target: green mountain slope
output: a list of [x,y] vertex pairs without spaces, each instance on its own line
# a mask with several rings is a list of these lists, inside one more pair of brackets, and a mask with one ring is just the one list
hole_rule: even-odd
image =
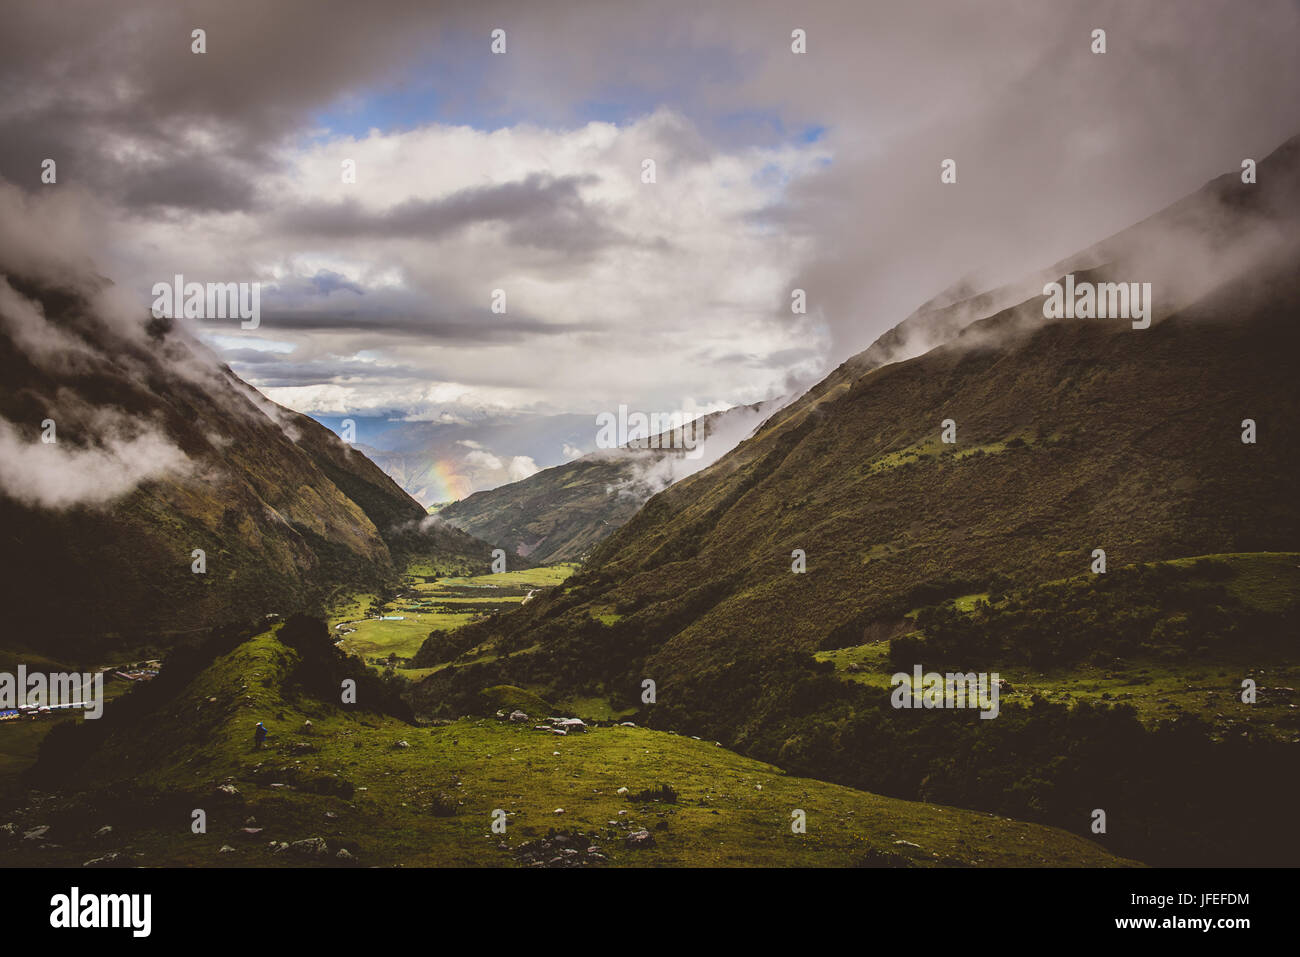
[[[275,405],[239,379],[185,333],[162,319],[148,323],[107,317],[100,311],[103,282],[63,288],[11,275],[3,283],[0,366],[6,385],[0,405],[8,461],[0,481],[0,525],[9,562],[2,589],[10,627],[3,645],[89,662],[107,650],[170,642],[222,622],[319,606],[336,585],[386,582],[412,554],[437,556],[463,571],[483,571],[491,548],[454,529],[428,522],[422,508],[367,459],[310,419]],[[205,552],[206,573],[192,572],[194,549]],[[56,426],[55,444],[39,441],[46,420]]]

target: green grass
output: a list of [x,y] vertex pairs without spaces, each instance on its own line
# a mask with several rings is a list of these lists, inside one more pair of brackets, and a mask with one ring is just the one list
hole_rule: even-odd
[[[1257,736],[1300,742],[1300,695],[1290,689],[1300,689],[1300,644],[1290,656],[1261,658],[1253,654],[1188,657],[1182,661],[1152,656],[1128,658],[1117,664],[1097,665],[1082,662],[1066,667],[1041,669],[1015,664],[1001,664],[997,671],[1015,689],[1006,699],[1029,705],[1034,698],[1053,703],[1105,702],[1130,705],[1147,726],[1183,715],[1195,715],[1209,724],[1218,739],[1248,730]],[[1192,570],[1209,560],[1231,567],[1231,577],[1224,583],[1229,593],[1251,609],[1278,614],[1296,603],[1300,592],[1300,555],[1293,553],[1224,553],[1158,562]],[[889,641],[877,641],[862,645],[815,653],[816,660],[832,662],[840,678],[888,691],[893,668],[888,664]],[[1097,575],[1085,574],[1048,583],[1090,589],[1100,585]],[[953,598],[948,604],[969,614],[987,592]],[[1260,690],[1253,705],[1241,701],[1243,679],[1250,677]],[[914,618],[920,609],[915,609],[905,617]]]
[[[413,563],[408,569],[397,597],[383,605],[381,614],[403,619],[386,621],[365,616],[375,596],[368,593],[350,593],[340,596],[331,610],[329,625],[345,650],[370,662],[394,656],[411,659],[431,632],[451,630],[467,624],[486,612],[511,610],[527,600],[528,591],[559,585],[578,568],[570,563],[467,577],[453,576],[424,580],[427,563]],[[405,676],[415,678],[431,673],[431,669],[401,669]],[[457,611],[458,606],[467,606],[465,611]]]
[[[113,737],[84,772],[99,787],[115,781],[135,788],[133,799],[116,807],[83,807],[76,818],[54,819],[47,850],[20,847],[9,864],[76,864],[114,849],[135,865],[274,866],[299,863],[269,850],[268,842],[323,837],[333,850],[345,846],[363,866],[511,865],[513,849],[556,828],[588,833],[612,866],[843,866],[866,861],[910,866],[963,865],[1015,866],[1124,864],[1089,841],[1057,830],[982,813],[897,800],[794,776],[703,741],[639,728],[605,727],[563,738],[489,719],[466,719],[427,729],[310,700],[284,700],[280,688],[298,656],[265,633],[214,662],[165,710],[131,733]],[[631,794],[668,784],[679,794],[677,803],[634,803],[616,792],[626,786]],[[623,836],[641,826],[652,831],[654,848],[625,849]],[[251,728],[261,718],[273,731],[268,749],[252,750]],[[189,807],[207,811],[207,834],[189,832]],[[140,814],[148,795],[165,795],[170,811]],[[490,833],[491,815],[498,808],[508,815],[505,835]],[[791,833],[791,813],[799,808],[807,815],[807,834]],[[250,816],[263,831],[252,839],[239,831]],[[93,831],[113,825],[112,838],[91,843]],[[235,797],[215,793],[221,783],[235,784]],[[447,817],[434,814],[435,804],[455,811]],[[335,864],[333,856],[312,862]]]

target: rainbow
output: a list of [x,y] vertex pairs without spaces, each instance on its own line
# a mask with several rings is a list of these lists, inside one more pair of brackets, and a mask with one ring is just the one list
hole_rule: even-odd
[[436,502],[450,502],[466,498],[471,490],[470,482],[457,469],[457,463],[442,458],[434,462],[428,473],[427,495],[430,500]]

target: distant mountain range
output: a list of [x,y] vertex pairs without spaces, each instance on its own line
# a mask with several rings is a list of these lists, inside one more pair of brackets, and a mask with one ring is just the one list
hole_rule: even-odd
[[314,415],[315,419],[341,435],[346,421],[355,427],[354,447],[363,452],[400,486],[424,506],[438,506],[467,497],[474,492],[513,482],[546,468],[569,461],[595,448],[591,414],[502,414],[485,411],[472,419],[450,414],[432,421],[414,421],[378,415]]
[[593,452],[568,463],[546,469],[520,481],[477,493],[439,509],[438,516],[460,529],[538,563],[575,561],[584,558],[592,549],[632,517],[646,500],[669,485],[706,467],[740,443],[781,403],[776,401],[732,408],[699,418],[699,445],[690,451],[664,437]]

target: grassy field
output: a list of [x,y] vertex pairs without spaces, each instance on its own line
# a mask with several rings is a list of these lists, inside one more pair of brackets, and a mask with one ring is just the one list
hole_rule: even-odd
[[[547,861],[574,847],[577,860],[592,866],[888,865],[1101,866],[1125,864],[1091,842],[1061,831],[978,812],[897,800],[785,774],[775,767],[736,755],[710,742],[640,728],[604,727],[566,738],[489,719],[465,719],[429,729],[308,699],[285,699],[283,685],[298,657],[268,632],[213,662],[170,706],[140,729],[112,737],[83,773],[99,786],[130,783],[117,805],[58,801],[19,813],[20,827],[50,825],[49,848],[20,845],[10,864],[82,864],[88,857],[119,853],[117,863],[135,865],[276,866],[309,863],[341,865],[336,850],[346,848],[357,864],[505,866],[531,863],[538,843],[557,829],[566,839],[545,851]],[[271,845],[317,837],[327,842],[329,854],[305,859]],[[252,750],[251,728],[261,718],[273,732],[266,750]],[[644,827],[654,838],[650,847],[626,847],[626,836]],[[193,807],[206,810],[207,832],[195,835],[189,830]],[[636,801],[634,795],[669,785],[674,799]],[[505,813],[506,833],[492,833],[490,820],[497,809]],[[806,834],[791,831],[794,811],[806,814]],[[105,838],[92,836],[104,825],[114,828]]]
[[[343,649],[375,665],[392,656],[401,659],[411,658],[432,631],[454,629],[492,613],[510,610],[525,602],[531,592],[559,584],[575,571],[577,565],[562,564],[470,577],[438,576],[433,568],[417,564],[408,568],[396,597],[378,607],[378,617],[373,616],[379,598],[372,593],[349,593],[338,597],[328,622]],[[400,673],[411,678],[421,677],[435,669],[397,668]]]

